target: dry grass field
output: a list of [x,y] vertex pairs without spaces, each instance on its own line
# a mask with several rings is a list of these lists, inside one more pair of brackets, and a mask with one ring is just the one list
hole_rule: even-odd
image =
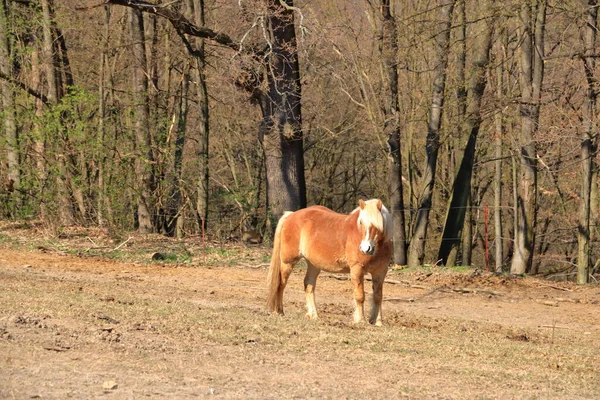
[[[198,238],[180,241],[154,236],[111,239],[99,231],[81,230],[49,232],[34,226],[4,225],[0,234],[0,398],[32,399],[97,398],[129,399],[150,398],[245,398],[268,399],[295,398],[341,399],[596,399],[600,397],[600,286],[583,287],[531,278],[499,276],[471,270],[449,271],[434,268],[415,271],[390,271],[384,290],[384,327],[352,324],[351,284],[342,277],[323,273],[317,284],[318,321],[305,320],[301,267],[294,272],[285,296],[286,315],[282,317],[265,313],[265,281],[269,248],[209,243],[204,246]],[[150,260],[153,252],[160,252],[162,260]]]

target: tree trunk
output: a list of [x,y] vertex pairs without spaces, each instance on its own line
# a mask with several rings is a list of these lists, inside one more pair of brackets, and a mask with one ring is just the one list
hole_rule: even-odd
[[[462,259],[461,265],[468,266],[472,265],[473,232],[473,219],[472,194],[469,194],[465,208],[465,221],[463,225],[464,227],[462,231]],[[448,265],[456,265],[456,255],[454,258]],[[456,251],[455,251],[450,254],[457,254],[458,247],[456,247]]]
[[[49,213],[46,201],[47,184],[48,176],[46,156],[46,149],[47,145],[46,134],[39,123],[43,114],[44,106],[40,98],[36,97],[34,101],[35,105],[35,118],[33,124],[33,131],[35,139],[36,178],[38,181],[38,187],[39,216],[42,221],[49,219]],[[32,87],[39,92],[41,92],[42,80],[42,69],[38,49],[34,47],[31,53],[31,63]]]
[[[495,163],[494,192],[494,216],[495,238],[495,273],[503,273],[503,261],[504,257],[503,250],[503,240],[502,211],[501,207],[502,201],[502,144],[504,129],[503,115],[502,111],[497,111],[495,117]],[[500,53],[496,61],[496,94],[499,102],[503,97],[503,90],[504,82],[503,78],[504,70],[504,55],[501,48]]]
[[461,243],[461,236],[465,220],[465,215],[471,193],[471,181],[475,158],[476,142],[481,123],[480,107],[483,95],[487,82],[487,66],[489,62],[489,54],[491,47],[491,40],[492,22],[482,18],[490,11],[489,5],[486,1],[478,3],[481,8],[479,14],[479,19],[474,33],[476,40],[473,47],[472,66],[470,73],[468,92],[470,96],[467,108],[466,117],[462,127],[463,132],[468,133],[468,139],[453,187],[449,207],[447,211],[445,225],[437,259],[447,266],[453,266],[456,261],[456,255]]
[[[597,162],[593,158],[592,163],[592,173],[590,195],[590,221],[598,221],[599,210],[600,192],[598,183],[599,171],[599,167]],[[597,240],[600,228],[595,223],[590,226],[594,228],[591,230],[591,241]]]
[[384,133],[387,134],[390,157],[389,165],[390,183],[390,206],[392,215],[394,239],[393,263],[399,265],[407,265],[406,242],[402,173],[401,135],[399,122],[400,108],[398,90],[398,36],[397,24],[390,8],[390,0],[381,0],[380,6],[383,19],[380,38],[380,49],[386,80],[385,84],[386,92],[384,99]]
[[[105,143],[106,133],[106,96],[105,91],[107,55],[109,35],[110,11],[110,7],[104,6],[105,17],[104,21],[103,40],[103,48],[100,55],[99,78],[99,106],[98,133],[101,143]],[[99,226],[105,226],[109,212],[106,179],[106,168],[108,156],[103,151],[98,160],[98,175],[97,204],[96,219]]]
[[[198,218],[198,222],[202,231],[206,230],[208,225],[207,221],[209,209],[209,140],[210,136],[209,123],[209,99],[205,73],[206,66],[205,53],[205,39],[199,37],[196,42],[196,51],[195,58],[196,64],[195,75],[197,86],[197,98],[199,110],[199,120],[197,124],[197,135],[196,139],[198,142],[197,153],[199,172],[197,183],[197,195],[196,210]],[[191,0],[193,7],[195,23],[201,28],[205,27],[205,9],[204,0]]]
[[[62,133],[62,142],[58,145],[68,151],[65,155],[64,160],[60,160],[59,167],[63,168],[63,162],[65,170],[64,176],[66,188],[73,197],[79,209],[82,220],[86,220],[88,212],[87,209],[84,190],[81,183],[87,180],[86,174],[88,173],[86,155],[86,151],[82,150],[76,151],[72,148],[69,142],[69,130],[60,121],[59,126]],[[50,7],[51,17],[51,25],[52,37],[54,38],[53,45],[54,63],[56,70],[56,76],[58,99],[62,99],[74,85],[73,75],[71,69],[66,42],[63,33],[56,23],[53,6]],[[71,210],[74,207],[70,205]]]
[[178,108],[177,126],[176,129],[177,135],[175,141],[174,170],[174,193],[173,197],[174,201],[174,212],[176,213],[175,234],[178,239],[184,237],[183,199],[181,187],[183,179],[182,173],[183,165],[183,151],[186,139],[189,91],[189,83],[190,79],[189,74],[186,70],[184,74],[181,86],[181,93]]
[[577,284],[585,284],[589,282],[590,266],[590,220],[592,169],[594,156],[596,148],[595,125],[597,92],[595,75],[595,59],[590,56],[595,54],[598,9],[597,11],[597,0],[588,0],[588,6],[586,14],[587,19],[583,34],[585,53],[583,59],[587,85],[583,111],[583,134],[581,146],[582,174],[581,205],[578,232],[578,263]]
[[[50,107],[56,106],[60,100],[59,83],[59,78],[56,71],[56,57],[54,43],[55,38],[53,34],[52,24],[53,16],[53,2],[50,0],[41,0],[42,11],[43,39],[43,52],[48,92],[47,96]],[[66,226],[74,225],[75,219],[68,184],[69,180],[69,171],[67,163],[68,149],[65,145],[65,140],[64,136],[67,132],[62,132],[62,128],[59,123],[57,127],[60,133],[56,143],[57,147],[54,152],[58,167],[58,173],[56,177],[58,203],[60,223]]]
[[[6,185],[8,193],[14,200],[14,205],[17,212],[21,211],[22,202],[21,189],[21,183],[19,139],[16,121],[16,113],[13,88],[11,83],[3,78],[0,82],[0,92],[5,131],[5,136],[8,173]],[[9,77],[12,76],[12,58],[11,49],[8,36],[8,25],[9,17],[8,6],[3,0],[0,4],[0,72],[4,75]]]
[[272,219],[277,220],[287,211],[293,211],[306,207],[306,194],[304,168],[303,143],[301,111],[301,87],[292,1],[287,1],[285,8],[279,1],[268,0],[269,12],[268,19],[271,51],[267,63],[267,76],[268,88],[263,100],[263,119],[258,132],[265,156],[267,183],[267,200]]
[[520,15],[522,38],[520,60],[520,76],[521,98],[520,111],[521,117],[520,156],[520,173],[519,192],[516,207],[518,222],[516,229],[515,241],[511,269],[511,274],[536,273],[532,266],[532,262],[535,239],[535,227],[537,219],[537,169],[536,148],[534,140],[535,134],[538,130],[541,90],[544,68],[543,64],[546,9],[547,0],[536,2],[534,10],[529,2],[523,4]]
[[[464,126],[467,110],[467,81],[466,77],[467,57],[467,42],[466,0],[460,0],[457,5],[458,9],[457,15],[458,19],[457,41],[459,46],[459,51],[457,63],[458,87],[456,92],[457,110],[457,130],[459,133],[456,138],[452,136],[448,138],[452,143],[452,150],[451,155],[452,161],[452,178],[458,172],[456,168],[458,156],[458,143],[461,143],[466,134],[460,127]],[[471,221],[472,216],[471,209],[467,208],[465,216],[468,222],[464,225],[462,241],[462,265],[471,265],[465,261],[466,252],[470,260],[472,236]],[[458,246],[453,246],[449,255],[448,265],[455,265],[458,257],[459,250]],[[469,195],[468,207],[471,207],[471,200]]]
[[153,163],[150,145],[149,116],[148,80],[145,70],[147,64],[144,37],[143,17],[140,11],[132,9],[129,13],[130,19],[130,30],[132,42],[134,64],[132,69],[134,92],[136,150],[135,165],[137,208],[137,217],[138,229],[140,233],[150,233],[154,231],[152,211],[153,173],[152,175]]
[[422,265],[424,259],[427,230],[432,202],[439,144],[439,139],[442,116],[448,59],[450,32],[454,0],[438,0],[437,2],[440,12],[438,32],[436,38],[436,51],[434,59],[434,80],[432,86],[432,99],[429,117],[426,148],[427,160],[423,175],[422,193],[419,200],[419,206],[413,236],[410,244],[408,266],[415,266]]

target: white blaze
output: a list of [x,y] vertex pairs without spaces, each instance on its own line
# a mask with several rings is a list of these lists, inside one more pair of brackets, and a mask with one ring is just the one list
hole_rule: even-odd
[[359,248],[362,253],[367,254],[373,254],[375,245],[373,240],[370,240],[369,234],[370,232],[370,226],[369,226],[365,228],[366,232],[365,238],[361,241]]

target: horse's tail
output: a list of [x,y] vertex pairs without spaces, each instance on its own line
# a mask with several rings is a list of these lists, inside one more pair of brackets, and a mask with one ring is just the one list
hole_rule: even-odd
[[279,289],[281,284],[281,241],[280,239],[282,226],[285,220],[292,212],[286,212],[279,220],[274,236],[272,257],[270,266],[267,277],[267,288],[268,292],[267,297],[267,309],[272,312],[283,313],[282,299],[279,293]]

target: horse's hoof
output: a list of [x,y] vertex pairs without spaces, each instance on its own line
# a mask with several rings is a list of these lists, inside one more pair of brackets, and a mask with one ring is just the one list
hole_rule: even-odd
[[305,316],[308,319],[314,320],[318,319],[318,316],[315,312],[314,314],[306,313]]

